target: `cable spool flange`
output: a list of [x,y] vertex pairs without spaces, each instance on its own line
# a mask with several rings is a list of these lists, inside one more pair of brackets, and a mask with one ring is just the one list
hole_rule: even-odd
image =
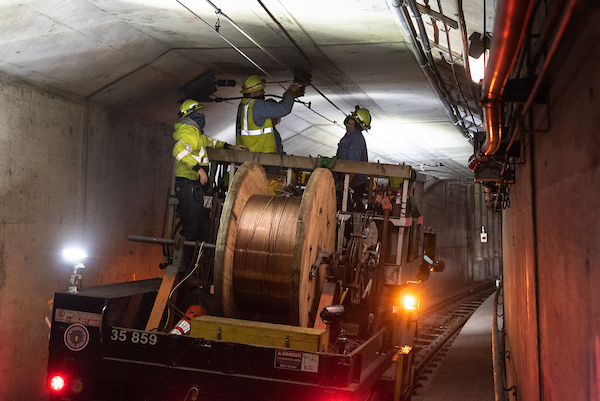
[[[215,294],[217,307],[225,317],[253,318],[308,327],[313,324],[321,290],[325,279],[325,269],[320,267],[315,278],[310,278],[310,270],[320,251],[334,252],[335,243],[336,221],[336,202],[334,181],[331,172],[326,169],[318,169],[313,172],[301,199],[295,198],[270,200],[267,194],[267,181],[263,168],[255,163],[246,163],[239,168],[234,178],[223,207],[215,257]],[[255,229],[242,220],[256,220],[261,226],[262,245],[249,243]],[[248,251],[255,256],[259,253],[259,259],[250,260],[251,265],[246,266],[239,255],[248,255]],[[271,296],[265,294],[265,288],[271,292]],[[258,260],[269,261],[262,264]],[[236,244],[239,239],[244,243]],[[247,205],[250,209],[244,210]]]

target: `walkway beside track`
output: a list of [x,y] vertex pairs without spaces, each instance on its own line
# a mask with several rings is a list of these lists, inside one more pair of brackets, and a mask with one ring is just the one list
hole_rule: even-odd
[[462,329],[438,367],[433,378],[426,389],[422,389],[422,395],[414,395],[411,401],[494,401],[494,394],[492,348],[492,322],[494,295],[493,293],[473,314]]

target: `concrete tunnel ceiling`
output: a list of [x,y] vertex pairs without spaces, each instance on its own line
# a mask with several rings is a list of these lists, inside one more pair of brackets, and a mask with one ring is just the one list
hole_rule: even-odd
[[[199,76],[213,73],[216,80],[236,80],[236,87],[218,86],[209,98],[238,98],[241,82],[249,75],[256,74],[268,80],[267,94],[281,95],[294,78],[294,71],[312,75],[312,83],[291,114],[283,118],[279,126],[286,153],[303,156],[333,156],[343,132],[342,119],[357,105],[370,109],[373,117],[372,128],[366,135],[370,161],[410,164],[434,179],[470,180],[473,176],[466,163],[474,151],[468,137],[481,128],[481,116],[477,106],[478,88],[465,80],[461,31],[430,16],[441,10],[450,22],[457,20],[459,1],[450,0],[431,3],[423,18],[437,69],[466,124],[453,123],[414,54],[393,0],[338,0],[316,1],[278,0],[216,0],[212,2],[203,0],[53,0],[16,0],[0,4],[0,23],[3,27],[0,44],[0,72],[64,93],[77,96],[168,124],[175,123],[179,102],[187,96],[181,89]],[[237,99],[206,103],[207,135],[233,143]],[[464,5],[467,35],[483,29],[483,4],[468,0]],[[493,26],[493,7],[488,6],[488,30]],[[418,31],[414,14],[410,14],[411,26]]]

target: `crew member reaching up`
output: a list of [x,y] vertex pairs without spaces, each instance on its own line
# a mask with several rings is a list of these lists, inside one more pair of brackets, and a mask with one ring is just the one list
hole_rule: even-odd
[[272,119],[278,119],[290,113],[294,103],[294,99],[303,95],[303,88],[297,84],[290,85],[284,94],[282,100],[278,102],[267,102],[265,99],[265,94],[264,90],[266,86],[265,81],[254,75],[247,78],[243,83],[241,92],[244,97],[241,101],[238,109],[236,127],[236,144],[246,146],[251,152],[276,153],[277,149],[274,131],[274,125]]

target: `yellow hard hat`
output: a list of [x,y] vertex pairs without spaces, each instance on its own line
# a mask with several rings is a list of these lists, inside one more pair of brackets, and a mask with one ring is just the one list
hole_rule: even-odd
[[197,110],[206,107],[197,101],[192,99],[187,99],[181,104],[180,109],[179,117],[182,118]]
[[251,93],[256,91],[263,90],[266,86],[265,81],[254,74],[253,76],[248,77],[244,82],[242,86],[242,90],[239,92],[244,94]]
[[362,108],[361,109],[359,105],[355,106],[355,110],[351,114],[355,121],[359,124],[361,128],[365,130],[369,130],[371,127],[370,128],[371,119],[371,115],[369,111],[366,109]]

